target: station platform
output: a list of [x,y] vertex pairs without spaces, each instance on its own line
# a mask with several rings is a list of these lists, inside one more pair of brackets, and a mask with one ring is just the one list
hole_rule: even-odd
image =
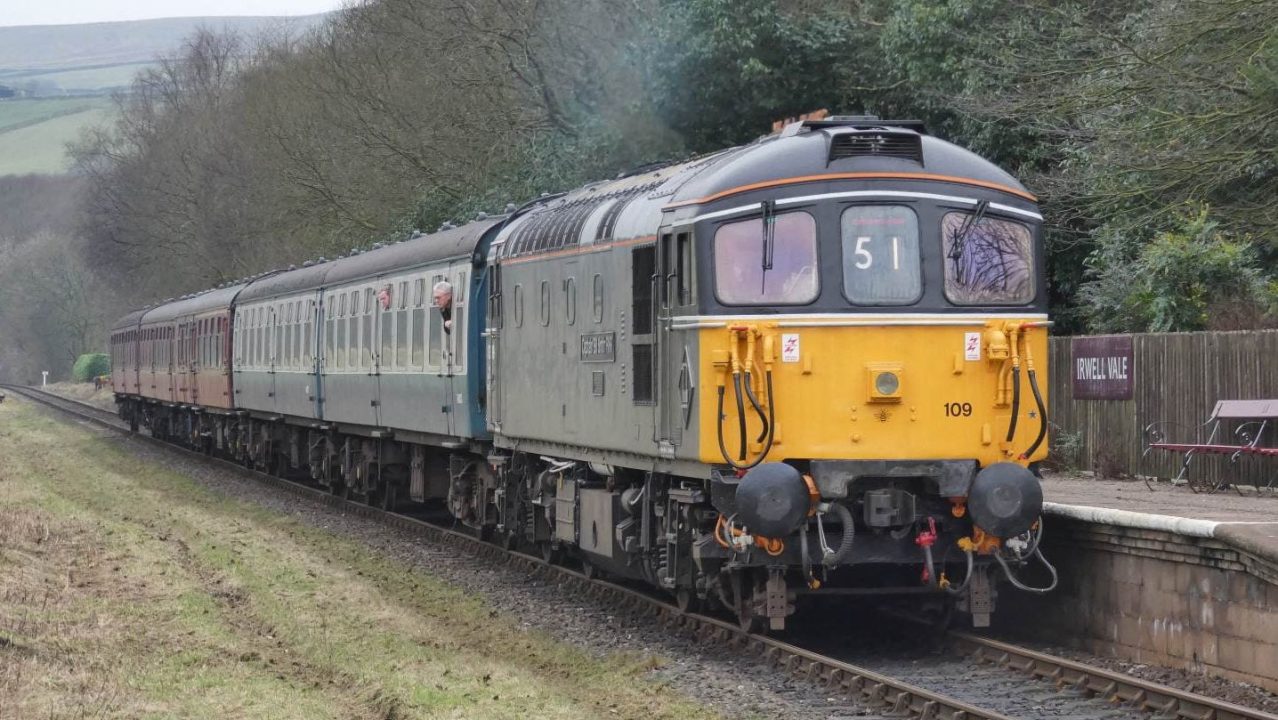
[[1006,604],[1013,606],[1008,619],[1060,643],[1137,663],[1166,666],[1252,684],[1278,695],[1278,491],[1244,488],[1241,493],[1229,488],[1207,495],[1165,482],[1152,483],[1152,491],[1140,480],[1100,480],[1087,475],[1046,474],[1043,480],[1045,532],[1042,549],[1059,570],[1059,582],[1053,592],[1035,596],[1022,594]]
[[1046,473],[1043,482],[1046,514],[1099,524],[1162,531],[1185,536],[1217,539],[1278,563],[1278,491],[1244,487],[1237,491],[1227,488],[1212,494],[1196,493],[1186,485],[1176,485],[1166,482],[1152,482],[1148,488],[1142,480],[1105,480],[1084,476]]

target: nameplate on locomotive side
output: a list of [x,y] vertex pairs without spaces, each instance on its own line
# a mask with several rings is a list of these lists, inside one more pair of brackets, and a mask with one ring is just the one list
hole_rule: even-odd
[[581,335],[580,352],[580,361],[585,362],[614,362],[616,357],[615,348],[615,332],[589,333]]

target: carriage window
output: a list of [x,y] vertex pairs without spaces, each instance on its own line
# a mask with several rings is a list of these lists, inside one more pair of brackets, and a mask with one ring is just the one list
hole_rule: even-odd
[[421,278],[414,280],[414,299],[413,303],[414,307],[422,307],[424,300],[424,290],[425,280]]
[[[432,299],[432,306],[429,310],[427,317],[429,326],[427,330],[427,366],[434,368],[441,368],[443,358],[443,346],[442,315],[438,307],[434,307]],[[443,276],[435,275],[431,280],[431,288],[443,280]]]
[[324,360],[326,363],[332,361],[334,357],[335,322],[334,315],[336,309],[334,306],[334,297],[330,295],[324,308],[325,321],[324,332]]
[[306,305],[307,312],[303,322],[303,355],[308,365],[313,364],[313,347],[312,329],[315,318],[315,301],[308,301]]
[[842,213],[843,291],[848,300],[854,303],[868,305],[910,304],[918,300],[922,292],[917,218],[912,209],[902,206],[852,206]]
[[817,270],[818,265],[815,220],[807,212],[792,212],[775,216],[771,224],[771,229],[765,236],[763,219],[757,218],[724,224],[716,231],[714,243],[716,292],[719,300],[726,305],[793,305],[810,303],[817,298],[819,288]]
[[977,218],[977,213],[952,212],[945,215],[942,221],[942,234],[945,263],[945,294],[952,303],[964,305],[1025,304],[1034,299],[1032,235],[1027,227],[1019,223],[988,217]]
[[285,338],[285,331],[287,327],[284,316],[284,307],[277,307],[272,315],[272,323],[274,327],[274,345],[272,349],[271,361],[272,365],[280,365],[285,362],[285,351],[286,347]]
[[373,333],[375,318],[375,309],[374,292],[372,288],[366,288],[364,292],[364,298],[362,322],[361,349],[361,368],[373,368],[374,346],[375,338]]
[[453,299],[451,334],[448,336],[452,346],[452,354],[448,361],[453,372],[461,373],[465,362],[465,344],[466,334],[465,330],[466,298],[467,281],[466,272],[462,271],[455,277]]
[[395,323],[395,366],[401,369],[407,368],[409,363],[409,310],[401,305],[401,309],[394,313]]
[[379,315],[381,342],[380,356],[377,362],[382,366],[390,366],[394,363],[395,353],[394,331],[395,327],[394,317],[396,313],[392,310],[379,310]]
[[600,274],[594,274],[592,283],[593,307],[593,319],[596,324],[602,323],[604,312],[603,281]]

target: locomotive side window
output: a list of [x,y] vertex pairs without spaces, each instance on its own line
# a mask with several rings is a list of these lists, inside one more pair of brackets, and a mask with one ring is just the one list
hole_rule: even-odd
[[695,302],[694,289],[694,276],[692,242],[691,232],[683,232],[676,235],[676,251],[677,255],[675,269],[677,281],[677,305],[682,307],[691,305]]
[[577,295],[576,291],[575,278],[570,277],[566,279],[564,288],[565,294],[565,319],[570,326],[575,324],[577,304]]
[[809,303],[816,299],[819,291],[817,249],[815,220],[807,212],[792,212],[774,216],[767,233],[762,218],[726,223],[717,229],[714,242],[716,295],[725,305],[797,305]]
[[551,300],[550,295],[549,281],[542,280],[540,286],[540,322],[542,326],[548,326],[551,312],[550,305]]
[[866,305],[896,305],[917,302],[922,292],[919,246],[918,220],[913,210],[904,206],[867,206],[851,206],[842,213],[841,228],[843,259],[843,291],[849,302]]
[[963,305],[1026,304],[1034,299],[1032,235],[1027,227],[1018,223],[986,216],[979,209],[976,213],[958,212],[947,213],[942,220],[942,237],[945,262],[945,295],[952,303]]
[[516,327],[523,327],[523,297],[522,284],[516,284],[512,294],[513,313]]

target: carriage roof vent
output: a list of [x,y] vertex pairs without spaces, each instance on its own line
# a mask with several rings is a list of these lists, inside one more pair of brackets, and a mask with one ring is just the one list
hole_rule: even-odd
[[858,157],[887,157],[903,159],[923,164],[922,143],[920,134],[912,132],[902,132],[883,129],[869,129],[837,133],[831,137],[827,164],[842,159]]

